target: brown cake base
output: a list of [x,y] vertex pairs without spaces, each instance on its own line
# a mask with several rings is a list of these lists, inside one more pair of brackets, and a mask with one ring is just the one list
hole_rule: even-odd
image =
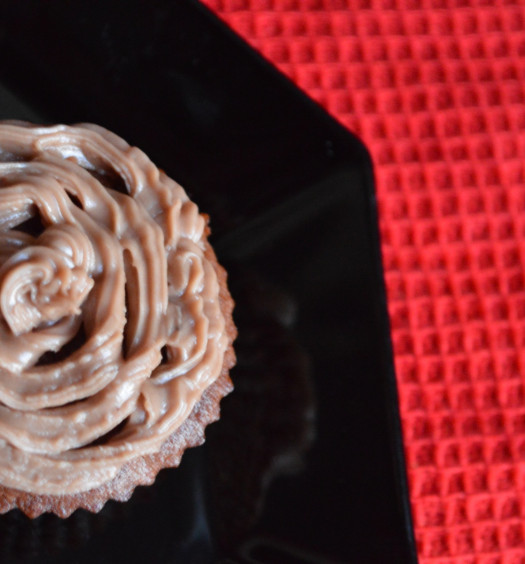
[[205,390],[201,398],[186,421],[167,439],[158,452],[136,458],[127,463],[113,480],[94,489],[79,493],[60,496],[52,495],[40,495],[0,486],[0,513],[4,513],[17,507],[30,518],[34,518],[46,512],[51,512],[63,518],[70,516],[76,509],[83,508],[96,514],[108,500],[127,501],[137,486],[153,484],[160,469],[178,466],[184,451],[188,448],[200,445],[205,441],[205,427],[220,418],[220,400],[233,390],[233,385],[229,376],[229,371],[235,364],[235,355],[232,344],[237,334],[232,315],[234,303],[227,289],[226,280],[227,276],[225,271],[218,263],[212,248],[208,243],[205,256],[214,266],[220,287],[219,297],[221,310],[225,319],[225,331],[230,341],[225,354],[221,373],[215,382]]

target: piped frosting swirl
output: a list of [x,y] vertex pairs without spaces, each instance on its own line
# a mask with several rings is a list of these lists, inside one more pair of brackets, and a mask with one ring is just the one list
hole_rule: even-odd
[[103,128],[93,125],[38,127],[18,122],[1,122],[0,127],[0,485],[37,494],[68,494],[89,490],[111,480],[130,459],[157,451],[165,440],[185,421],[205,390],[219,376],[228,342],[220,307],[218,278],[206,250],[206,221],[182,188],[154,165],[143,152]]

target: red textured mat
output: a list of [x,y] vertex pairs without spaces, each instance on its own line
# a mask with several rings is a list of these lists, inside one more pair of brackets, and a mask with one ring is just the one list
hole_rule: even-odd
[[205,0],[206,4],[367,144],[375,161],[385,268],[412,505],[420,560],[424,564],[513,564],[525,562],[525,276],[525,1],[455,0]]

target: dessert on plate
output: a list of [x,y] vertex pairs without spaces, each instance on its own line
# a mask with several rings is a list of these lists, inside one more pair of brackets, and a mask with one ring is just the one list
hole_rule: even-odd
[[232,345],[236,332],[232,319],[233,302],[226,286],[226,275],[208,242],[207,219],[177,183],[156,167],[144,153],[102,127],[91,124],[37,126],[23,122],[0,122],[0,513],[16,507],[31,517],[50,511],[64,518],[80,507],[97,512],[108,499],[127,500],[137,485],[152,483],[160,469],[177,465],[185,448],[203,443],[205,426],[219,416],[219,401],[233,388],[228,374],[235,361]]

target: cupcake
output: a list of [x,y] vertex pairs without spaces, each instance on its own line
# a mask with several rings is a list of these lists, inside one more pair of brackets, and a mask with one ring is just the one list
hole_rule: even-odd
[[208,242],[207,219],[178,184],[157,168],[143,152],[101,127],[91,124],[39,126],[18,122],[0,122],[0,513],[17,507],[31,518],[50,511],[64,518],[80,507],[97,512],[108,499],[127,501],[137,485],[152,483],[160,468],[177,466],[185,449],[203,443],[205,426],[219,417],[219,401],[233,388],[228,374],[235,361],[232,345],[236,332],[232,319],[233,303],[226,286],[226,275]]

